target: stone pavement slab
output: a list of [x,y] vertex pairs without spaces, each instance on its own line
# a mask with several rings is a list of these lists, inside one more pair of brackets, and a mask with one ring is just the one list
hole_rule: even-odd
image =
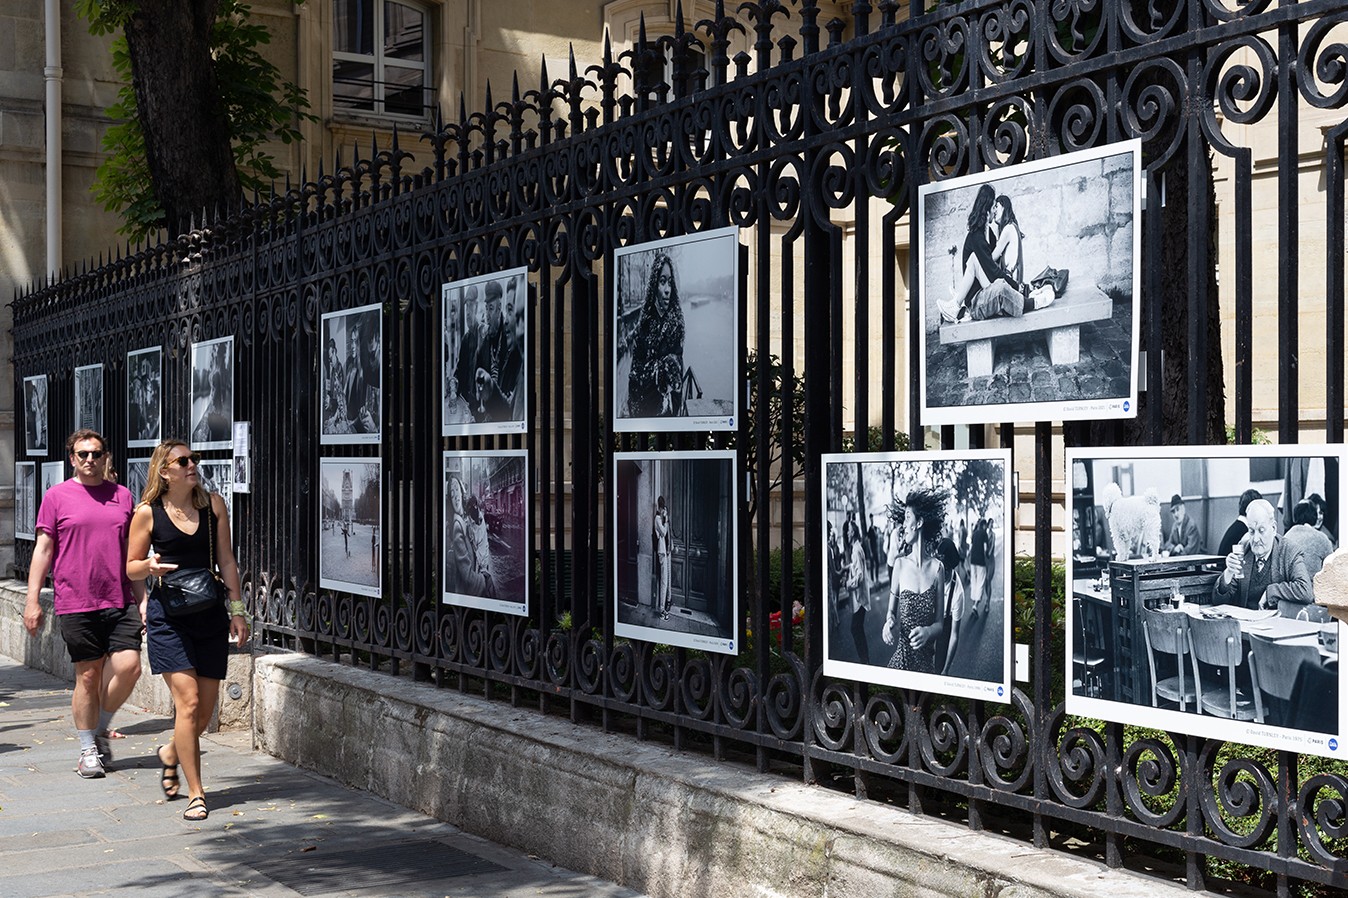
[[0,895],[12,898],[132,894],[139,896],[440,896],[594,898],[640,898],[637,892],[542,862],[428,817],[253,751],[249,732],[203,736],[203,773],[211,816],[203,823],[183,821],[184,799],[166,802],[160,792],[155,748],[169,738],[172,720],[125,707],[113,723],[127,738],[112,741],[114,761],[105,779],[83,780],[74,773],[77,745],[70,721],[69,685],[0,656],[0,866]]

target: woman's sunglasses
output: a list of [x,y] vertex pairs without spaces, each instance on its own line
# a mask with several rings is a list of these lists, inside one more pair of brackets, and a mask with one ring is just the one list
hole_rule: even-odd
[[200,463],[201,459],[200,453],[194,453],[184,456],[180,456],[169,460],[168,464],[176,464],[180,467],[186,468],[190,464],[196,465]]

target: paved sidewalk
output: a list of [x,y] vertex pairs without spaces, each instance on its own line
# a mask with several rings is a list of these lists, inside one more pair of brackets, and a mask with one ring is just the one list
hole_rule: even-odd
[[123,708],[113,726],[128,737],[111,741],[114,761],[105,779],[83,780],[76,775],[77,744],[70,722],[70,685],[0,655],[0,858],[0,894],[9,898],[130,894],[141,896],[430,896],[639,898],[638,893],[528,857],[419,814],[252,751],[249,733],[207,735],[203,741],[203,773],[211,816],[202,824],[181,819],[186,800],[166,802],[160,792],[155,747],[167,740],[172,721],[132,708]]

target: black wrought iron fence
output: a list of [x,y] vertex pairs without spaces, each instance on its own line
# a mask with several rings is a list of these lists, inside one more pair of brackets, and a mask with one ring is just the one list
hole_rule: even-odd
[[[1229,205],[1235,268],[1220,300],[1234,305],[1234,434],[1252,437],[1255,362],[1277,361],[1279,438],[1292,443],[1301,429],[1299,344],[1324,346],[1328,441],[1343,439],[1343,120],[1309,143],[1296,125],[1305,110],[1341,109],[1347,97],[1342,3],[966,3],[900,15],[898,2],[855,3],[850,23],[820,20],[818,3],[759,0],[597,62],[562,73],[427,134],[435,164],[413,173],[399,144],[194,232],[27,291],[13,303],[18,409],[24,376],[49,376],[53,433],[73,422],[72,369],[104,364],[104,428],[123,461],[129,456],[127,352],[162,346],[163,436],[186,435],[191,418],[190,344],[234,337],[233,419],[252,422],[252,490],[233,499],[236,538],[259,649],[294,649],[474,690],[777,769],[1052,846],[1067,838],[1093,845],[1109,864],[1167,869],[1196,889],[1229,875],[1286,893],[1344,884],[1347,783],[1339,769],[1287,754],[1067,718],[1053,682],[1065,663],[1052,616],[1055,427],[1037,422],[1023,494],[1034,502],[1033,531],[1016,533],[1015,551],[1033,556],[1033,583],[1017,584],[1032,642],[1030,686],[1004,706],[890,689],[821,676],[824,564],[819,456],[843,446],[891,450],[906,436],[920,446],[917,282],[915,201],[921,184],[1140,137],[1148,196],[1143,225],[1142,339],[1149,390],[1131,432],[1109,424],[1066,426],[1068,441],[1208,442],[1220,428],[1224,384],[1213,368],[1217,321],[1213,157],[1231,160],[1220,202]],[[746,353],[759,360],[745,389],[747,411],[730,434],[613,434],[613,251],[624,246],[728,226],[743,228]],[[614,636],[611,455],[621,450],[735,447],[752,496],[734,520],[742,551],[739,654],[713,654]],[[529,269],[529,427],[514,436],[440,437],[441,284],[521,266]],[[443,449],[528,450],[528,615],[519,617],[442,603]],[[320,444],[322,315],[377,304],[384,329],[379,443]],[[382,463],[376,596],[319,587],[321,456]],[[1254,180],[1277,179],[1276,271],[1256,270]],[[1324,284],[1299,282],[1299,237],[1321,230],[1328,261]],[[1255,334],[1254,279],[1278,277],[1277,334]],[[1302,167],[1319,167],[1327,211],[1309,223],[1296,207]],[[1256,170],[1244,127],[1276,122],[1276,171]],[[1323,335],[1298,332],[1301,295],[1327,295]],[[727,57],[730,33],[748,29],[754,53]],[[20,570],[32,546],[18,541]],[[993,431],[1011,447],[1015,429]]]

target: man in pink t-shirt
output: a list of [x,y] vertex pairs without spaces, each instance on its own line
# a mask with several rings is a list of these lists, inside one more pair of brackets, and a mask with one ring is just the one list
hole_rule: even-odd
[[105,477],[107,448],[100,433],[83,428],[72,434],[65,444],[76,476],[49,489],[43,498],[36,521],[37,536],[29,572],[24,622],[30,635],[36,636],[44,615],[38,599],[48,573],[52,572],[55,615],[77,674],[71,709],[81,748],[77,771],[82,778],[101,778],[112,759],[108,743],[110,719],[129,696],[140,673],[141,636],[143,629],[143,588],[126,577],[126,542],[134,506],[130,491]]

